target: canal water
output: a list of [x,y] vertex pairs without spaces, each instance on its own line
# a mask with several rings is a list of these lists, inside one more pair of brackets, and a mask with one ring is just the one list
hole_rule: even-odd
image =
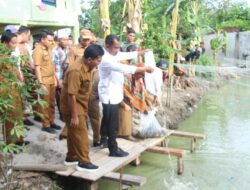
[[[124,169],[124,173],[127,173],[146,177],[148,182],[142,187],[132,189],[155,190],[250,190],[250,78],[245,77],[241,79],[228,82],[220,88],[210,92],[203,98],[194,111],[191,117],[179,125],[179,130],[201,133],[208,135],[206,141],[198,140],[196,153],[192,154],[188,151],[184,161],[184,175],[177,175],[176,168],[177,161],[175,157],[168,156],[149,153],[143,153],[141,160],[142,164],[139,167],[129,166]],[[188,150],[190,149],[190,140],[179,137],[171,137],[169,140],[169,147],[182,148]],[[100,190],[108,190],[119,189],[119,184],[111,182],[103,181],[100,184]]]

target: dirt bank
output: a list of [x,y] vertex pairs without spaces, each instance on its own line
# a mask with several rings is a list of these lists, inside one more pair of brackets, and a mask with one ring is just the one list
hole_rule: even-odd
[[220,83],[212,81],[212,82],[205,79],[198,78],[194,77],[181,77],[179,80],[179,88],[173,88],[171,93],[171,97],[170,106],[168,103],[168,95],[169,89],[166,81],[163,87],[163,93],[161,102],[161,106],[158,111],[157,117],[161,125],[167,128],[174,129],[178,128],[178,124],[185,119],[190,116],[202,97],[204,96],[209,89],[214,88],[219,88]]

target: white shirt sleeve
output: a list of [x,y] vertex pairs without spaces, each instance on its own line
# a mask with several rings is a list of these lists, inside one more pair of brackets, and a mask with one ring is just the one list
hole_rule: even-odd
[[134,74],[136,71],[137,67],[135,66],[127,65],[114,61],[109,60],[109,62],[105,62],[105,60],[102,64],[102,68],[105,69],[107,69],[113,71],[129,74]]
[[118,61],[128,60],[135,59],[138,57],[138,52],[136,51],[132,52],[118,52],[118,54],[116,56]]

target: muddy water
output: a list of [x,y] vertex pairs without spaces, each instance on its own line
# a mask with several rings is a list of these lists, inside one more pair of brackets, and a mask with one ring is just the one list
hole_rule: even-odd
[[[144,153],[141,158],[142,164],[140,167],[127,166],[123,172],[147,177],[147,183],[142,187],[132,189],[155,190],[245,190],[250,190],[250,78],[245,78],[235,81],[229,82],[222,87],[207,94],[197,106],[190,118],[179,125],[179,130],[203,133],[207,135],[206,141],[198,141],[196,153],[192,154],[188,152],[184,160],[185,167],[183,175],[179,176],[176,173],[176,158],[167,156],[148,153]],[[179,137],[170,137],[168,146],[186,149],[190,149],[190,141]],[[119,184],[104,181],[100,183],[100,189],[104,190],[113,189],[119,189]]]

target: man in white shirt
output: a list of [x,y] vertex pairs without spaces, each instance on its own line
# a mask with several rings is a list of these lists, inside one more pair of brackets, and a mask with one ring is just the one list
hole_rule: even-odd
[[143,73],[148,72],[150,73],[154,70],[150,67],[139,67],[122,64],[121,65],[120,61],[134,59],[138,56],[143,55],[145,51],[125,52],[120,52],[120,45],[119,38],[115,35],[108,35],[105,40],[105,53],[99,66],[99,71],[100,79],[98,87],[99,98],[102,103],[103,109],[103,116],[101,124],[101,133],[102,137],[101,142],[103,144],[107,143],[106,136],[108,137],[108,147],[110,152],[109,156],[118,157],[124,157],[128,155],[128,153],[119,148],[116,141],[116,135],[119,123],[118,112],[118,108],[123,99],[123,94],[124,74],[133,74],[139,72]]

